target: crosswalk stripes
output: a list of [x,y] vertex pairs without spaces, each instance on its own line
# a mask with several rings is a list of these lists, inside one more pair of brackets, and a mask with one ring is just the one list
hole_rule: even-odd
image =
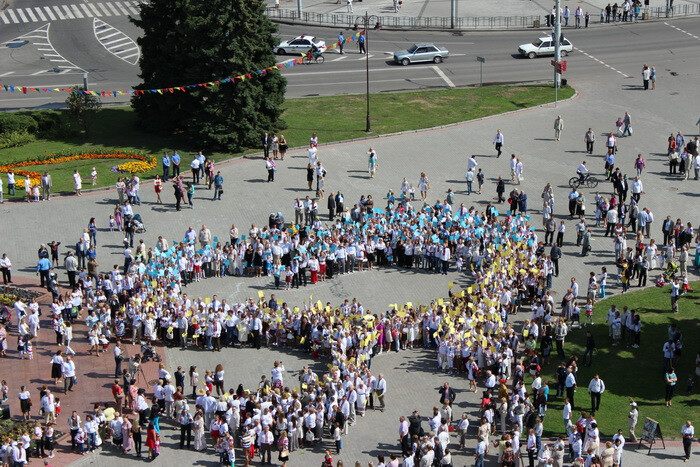
[[97,18],[93,18],[93,29],[95,37],[108,52],[120,59],[132,65],[136,65],[140,57],[140,49],[133,39],[121,31],[102,20]]
[[128,16],[138,16],[139,12],[139,6],[147,0],[122,0],[120,1],[108,1],[96,3],[86,3],[19,8],[10,8],[0,11],[0,24],[14,24],[31,23],[47,21],[68,20],[80,19],[97,17]]

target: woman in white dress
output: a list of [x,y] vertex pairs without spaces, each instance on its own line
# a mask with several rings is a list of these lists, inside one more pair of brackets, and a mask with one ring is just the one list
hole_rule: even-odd
[[273,159],[278,159],[279,149],[279,138],[275,135],[273,135],[272,138],[271,147],[273,155]]
[[658,267],[657,259],[658,247],[655,243],[655,239],[651,239],[646,251],[648,261],[649,265],[649,270],[652,270]]
[[427,176],[424,172],[421,172],[420,177],[418,183],[418,187],[420,192],[421,200],[424,201],[426,200],[427,196],[428,189],[430,188],[429,184],[429,180]]
[[78,169],[76,169],[73,174],[75,191],[77,196],[81,196],[82,184],[82,180],[80,175]]
[[201,412],[197,412],[194,418],[193,424],[194,446],[195,451],[202,451],[206,449],[206,444],[204,426],[204,421]]
[[241,344],[244,345],[248,342],[249,326],[249,319],[246,317],[240,320],[238,327],[239,335],[238,339]]

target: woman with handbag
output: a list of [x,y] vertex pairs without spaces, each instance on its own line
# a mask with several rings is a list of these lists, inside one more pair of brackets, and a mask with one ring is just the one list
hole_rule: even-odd
[[282,431],[278,440],[277,444],[279,452],[279,456],[278,458],[281,463],[282,461],[282,467],[286,467],[288,462],[290,453],[289,448],[289,440],[287,436],[287,431]]

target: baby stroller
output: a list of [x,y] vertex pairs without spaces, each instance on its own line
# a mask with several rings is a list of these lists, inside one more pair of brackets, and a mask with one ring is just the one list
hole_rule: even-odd
[[679,269],[678,265],[674,262],[673,261],[669,262],[663,275],[666,281],[668,281],[672,280],[675,276]]
[[143,342],[141,346],[141,362],[143,363],[147,362],[151,360],[158,362],[162,361],[161,357],[155,351],[155,350],[151,344],[147,342]]
[[140,214],[135,214],[132,219],[132,221],[134,225],[134,232],[137,233],[142,233],[146,232],[146,229],[141,216]]

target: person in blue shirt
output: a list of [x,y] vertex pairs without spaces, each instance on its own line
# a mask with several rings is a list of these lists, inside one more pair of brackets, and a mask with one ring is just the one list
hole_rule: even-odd
[[366,41],[365,36],[364,34],[360,34],[358,41],[359,50],[361,54],[367,54],[365,46]]
[[171,158],[172,166],[172,173],[173,177],[179,176],[180,174],[180,166],[181,158],[177,151],[175,151]]
[[343,48],[344,46],[345,39],[342,31],[341,31],[338,36],[338,42],[339,52],[340,54],[344,54]]
[[44,287],[44,286],[48,287],[50,283],[49,278],[49,273],[52,268],[50,260],[45,257],[39,260],[37,264],[36,270],[36,274],[40,276],[41,282],[41,286]]
[[223,176],[222,176],[220,171],[219,170],[214,178],[214,183],[215,187],[213,200],[217,200],[215,199],[221,200],[221,195],[223,192]]
[[171,160],[170,157],[166,151],[162,159],[162,166],[163,170],[162,179],[164,182],[168,181],[169,173],[171,164]]

